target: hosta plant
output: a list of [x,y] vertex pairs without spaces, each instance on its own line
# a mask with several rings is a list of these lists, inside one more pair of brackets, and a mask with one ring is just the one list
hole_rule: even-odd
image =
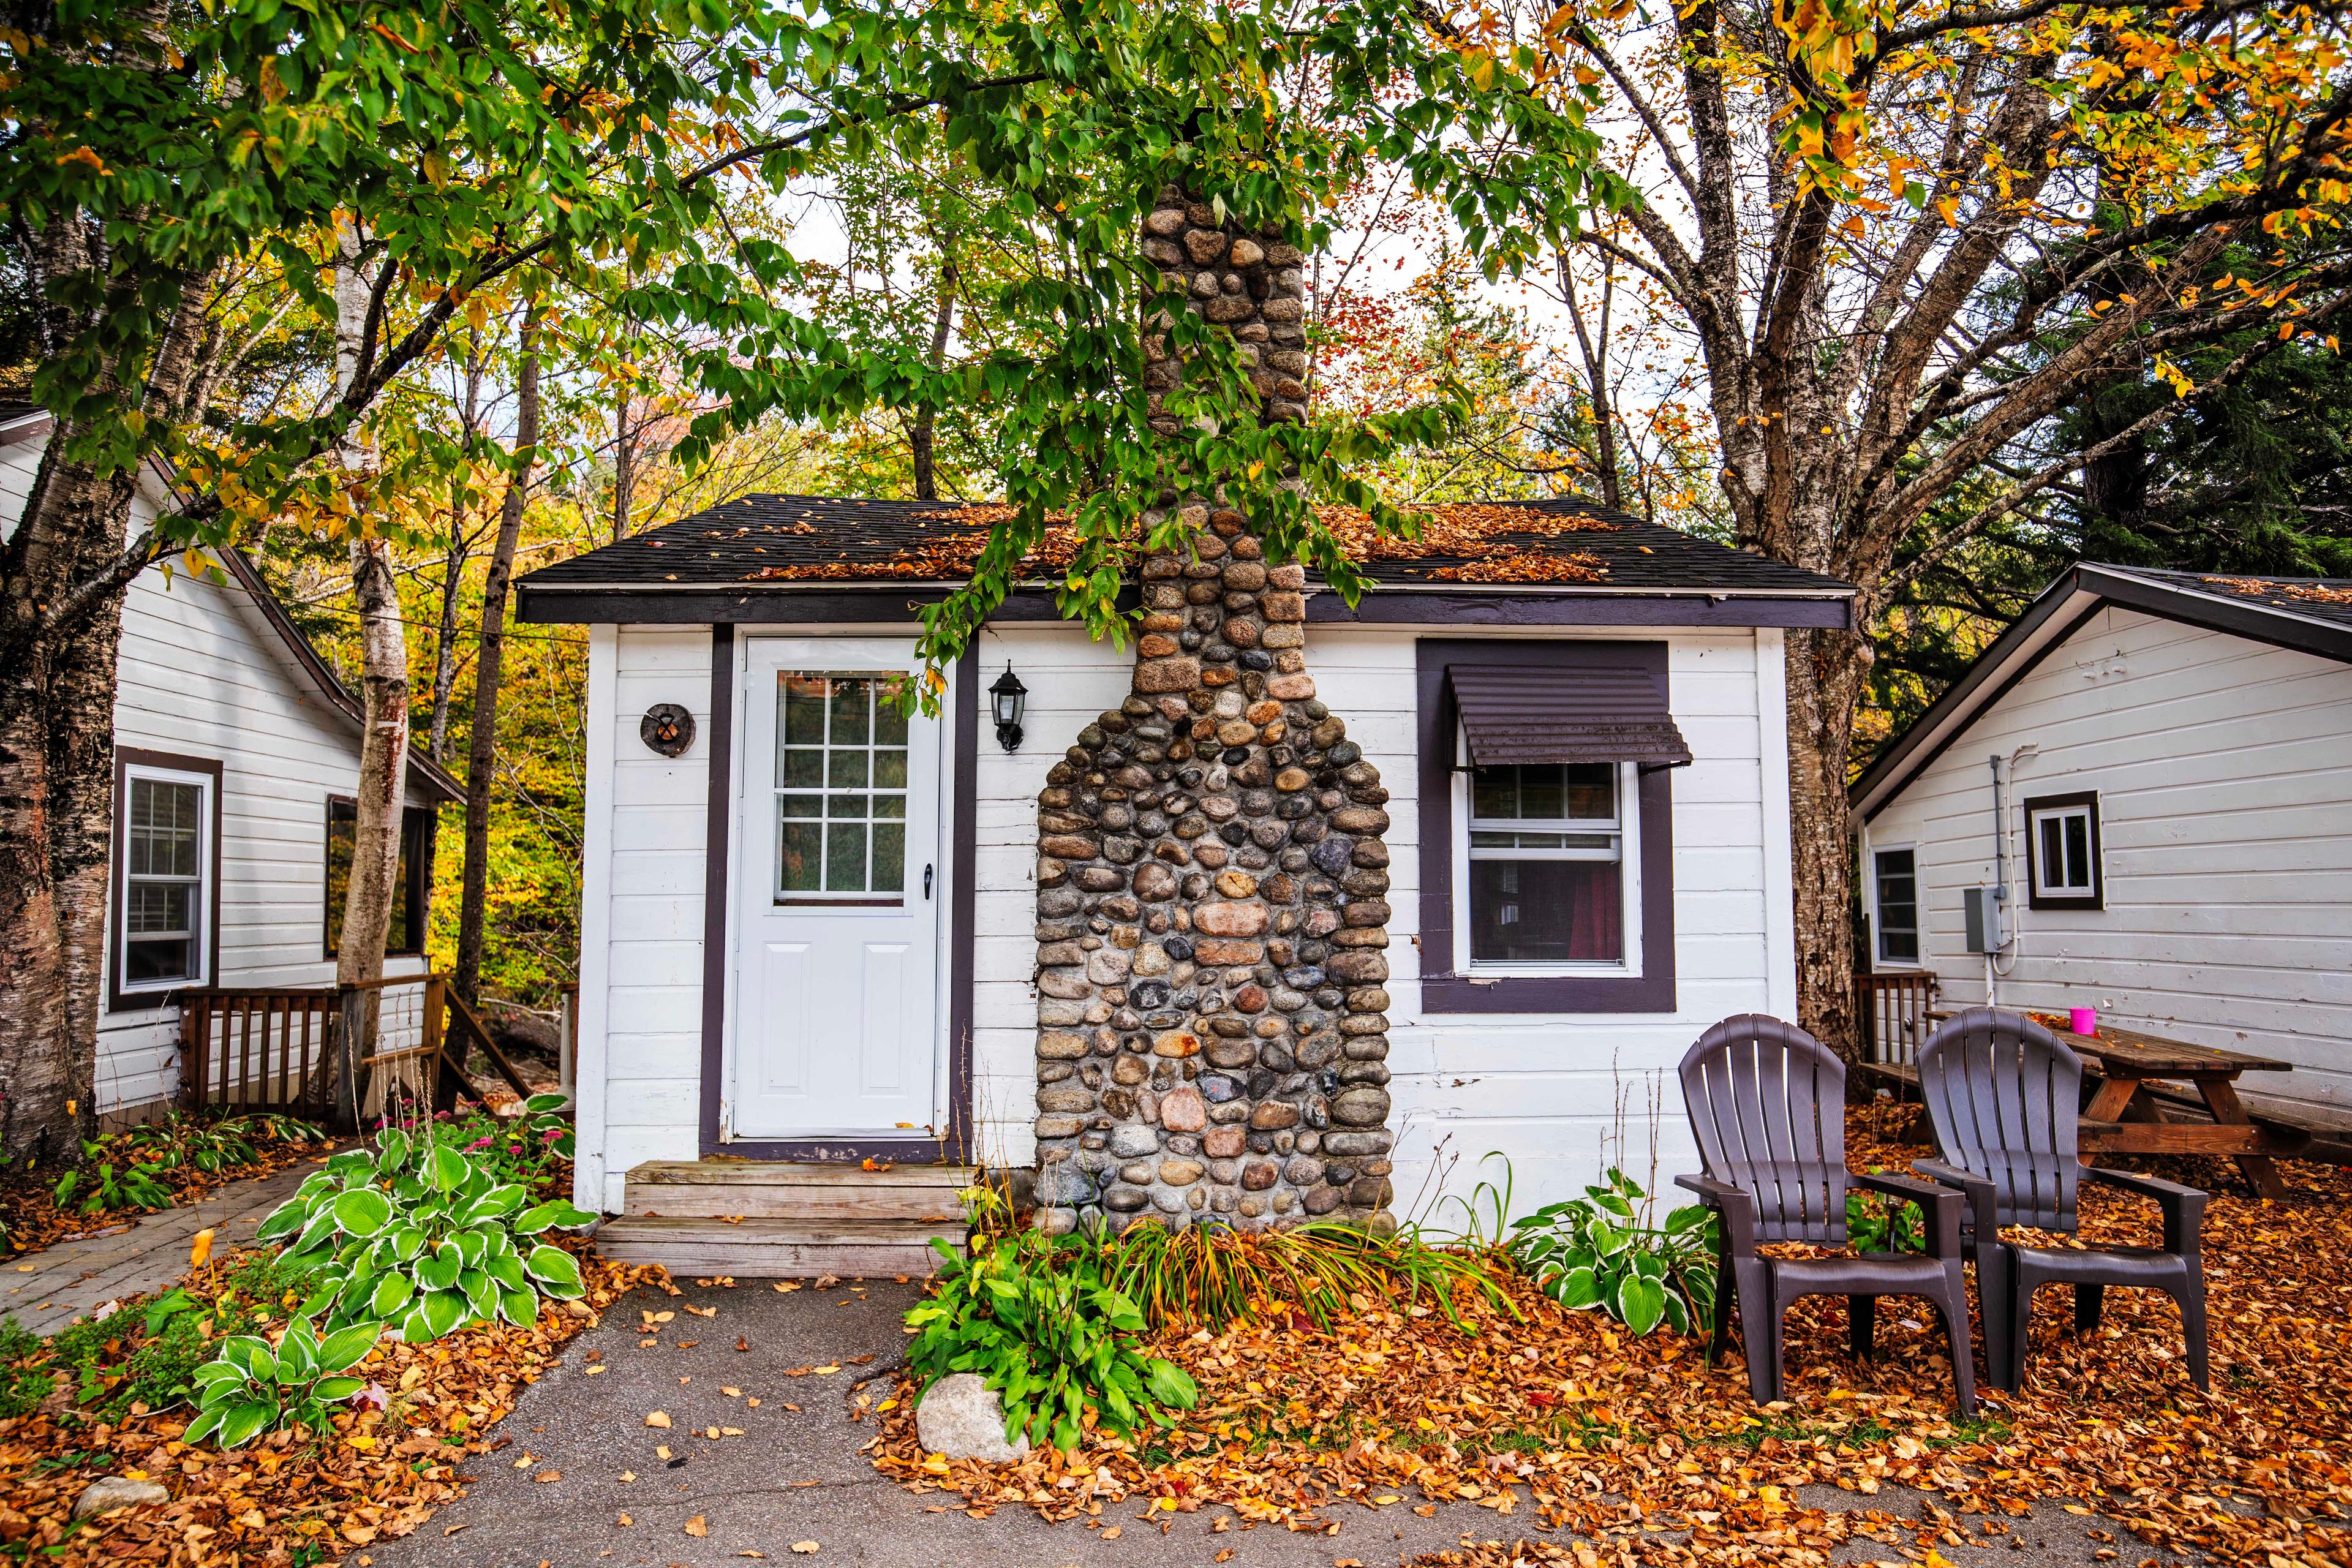
[[499,1180],[428,1127],[413,1133],[389,1127],[378,1135],[375,1150],[355,1149],[334,1155],[262,1225],[257,1239],[285,1241],[289,1265],[323,1269],[327,1280],[301,1307],[306,1314],[323,1315],[331,1329],[367,1321],[396,1324],[403,1340],[415,1343],[440,1338],[469,1321],[534,1322],[540,1296],[569,1300],[583,1293],[579,1266],[571,1254],[540,1238],[551,1230],[587,1226],[594,1216],[562,1200],[530,1204],[524,1185]]
[[1717,1221],[1712,1212],[1696,1205],[1676,1208],[1658,1226],[1646,1223],[1651,1202],[1639,1184],[1613,1167],[1603,1184],[1586,1187],[1587,1197],[1550,1205],[1514,1223],[1510,1253],[1537,1286],[1566,1308],[1601,1310],[1641,1336],[1664,1322],[1677,1332],[1712,1330],[1717,1287]]
[[1125,1436],[1146,1418],[1166,1424],[1162,1407],[1192,1408],[1198,1397],[1193,1379],[1175,1364],[1146,1353],[1143,1314],[1128,1296],[1105,1283],[1101,1258],[1087,1248],[1052,1249],[1029,1237],[978,1243],[971,1258],[935,1240],[943,1261],[931,1297],[907,1312],[906,1323],[918,1331],[908,1351],[910,1368],[924,1389],[949,1373],[972,1372],[999,1394],[1005,1415],[1007,1441],[1023,1432],[1066,1450],[1077,1447],[1088,1410],[1103,1428]]
[[223,1342],[215,1359],[194,1371],[199,1413],[182,1436],[191,1445],[211,1440],[223,1448],[234,1448],[262,1433],[296,1423],[316,1432],[330,1426],[333,1407],[362,1390],[367,1379],[351,1373],[378,1341],[383,1325],[373,1321],[352,1324],[320,1336],[307,1318],[293,1318],[276,1346],[256,1335],[236,1335]]

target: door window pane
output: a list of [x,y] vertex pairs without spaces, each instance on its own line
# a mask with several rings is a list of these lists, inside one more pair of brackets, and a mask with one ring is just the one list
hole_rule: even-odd
[[779,674],[779,729],[775,789],[779,826],[775,895],[780,900],[896,900],[904,897],[908,721],[897,704],[905,677],[857,672],[783,671]]
[[[404,807],[385,949],[388,955],[422,952],[423,932],[418,912],[428,900],[424,869],[428,860],[433,816],[426,808]],[[332,958],[339,951],[356,835],[356,804],[347,798],[329,798],[327,818],[324,952]]]

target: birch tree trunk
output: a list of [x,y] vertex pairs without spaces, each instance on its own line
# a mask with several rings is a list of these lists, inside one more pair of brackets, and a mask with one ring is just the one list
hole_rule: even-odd
[[[950,228],[943,237],[932,334],[926,361],[935,372],[942,367],[952,330],[960,272],[956,258],[956,232]],[[938,500],[935,465],[936,407],[926,405],[920,411],[910,431],[914,500]]]
[[[408,746],[408,674],[406,644],[390,545],[355,527],[349,553],[360,620],[362,731],[352,854],[337,959],[337,985],[368,987],[355,1005],[346,1007],[339,1052],[330,1054],[329,1103],[337,1120],[356,1127],[367,1099],[358,1064],[374,1049],[385,949],[396,882]],[[347,229],[337,275],[337,388],[345,391],[359,374],[371,291],[359,262],[357,236]],[[352,475],[366,464],[365,451],[355,439],[345,446],[341,459]]]
[[486,941],[488,825],[495,765],[497,718],[502,680],[506,615],[511,573],[532,471],[540,422],[539,301],[533,300],[525,312],[520,361],[516,442],[519,464],[503,499],[499,527],[487,573],[476,666],[474,710],[469,731],[459,936],[454,988],[468,1005],[478,1005],[479,978]]
[[[17,531],[0,549],[0,1153],[38,1161],[73,1159],[95,1127],[97,1024],[103,989],[112,819],[112,711],[122,606],[130,574],[121,564],[144,548],[127,537],[136,475],[68,456],[83,428],[67,422],[52,429]],[[209,272],[174,278],[179,300],[149,363],[110,365],[104,390],[132,389],[136,405],[152,418],[174,418],[201,399],[215,342],[207,329]],[[44,282],[104,267],[103,242],[77,212],[56,215],[30,244],[36,297]],[[67,622],[48,624],[49,608],[83,585],[111,574],[121,581]],[[46,302],[39,321],[44,345],[62,342],[87,323],[69,308]]]

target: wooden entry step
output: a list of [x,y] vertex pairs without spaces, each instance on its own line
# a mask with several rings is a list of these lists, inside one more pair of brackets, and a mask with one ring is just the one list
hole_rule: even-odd
[[873,1171],[856,1165],[730,1161],[646,1162],[627,1173],[624,1212],[597,1231],[598,1250],[616,1261],[663,1264],[674,1272],[769,1278],[930,1274],[938,1260],[929,1242],[936,1237],[960,1247],[967,1229],[960,1191],[977,1179],[972,1167],[910,1164]]

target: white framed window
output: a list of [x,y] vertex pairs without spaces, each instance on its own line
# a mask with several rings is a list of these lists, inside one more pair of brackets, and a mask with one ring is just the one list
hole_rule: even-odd
[[2028,841],[2029,903],[2030,908],[2095,910],[2104,908],[2099,800],[2095,791],[2031,798],[2023,803]]
[[1916,847],[1908,845],[1872,848],[1871,881],[1874,956],[1877,964],[1895,967],[1916,966],[1920,962],[1919,907]]
[[117,847],[119,868],[114,990],[121,1000],[208,984],[217,859],[215,839],[218,773],[129,761],[121,765]]
[[1454,948],[1468,975],[1637,974],[1641,973],[1640,823],[1636,765],[1630,762],[1472,765],[1462,744],[1454,775]]

